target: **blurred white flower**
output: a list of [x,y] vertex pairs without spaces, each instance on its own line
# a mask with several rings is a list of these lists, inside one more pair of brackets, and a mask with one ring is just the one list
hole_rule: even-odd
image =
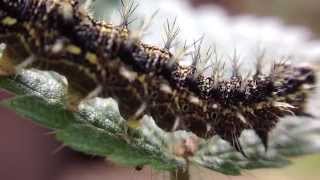
[[181,41],[186,40],[191,43],[203,35],[205,36],[205,46],[215,45],[219,54],[225,57],[232,56],[235,50],[242,62],[252,62],[260,51],[265,50],[266,55],[266,59],[274,59],[286,56],[292,57],[293,61],[310,61],[317,60],[320,56],[320,41],[312,40],[312,33],[307,29],[303,27],[294,27],[286,25],[278,19],[274,17],[266,17],[266,18],[250,16],[242,16],[232,17],[228,16],[222,8],[215,6],[205,6],[195,9],[186,0],[159,0],[155,1],[145,0],[140,0],[137,12],[139,17],[149,16],[157,10],[160,11],[153,21],[153,23],[149,30],[149,34],[143,39],[148,43],[158,45],[163,45],[162,39],[164,31],[163,25],[167,19],[172,20],[176,17],[181,30],[179,37]]

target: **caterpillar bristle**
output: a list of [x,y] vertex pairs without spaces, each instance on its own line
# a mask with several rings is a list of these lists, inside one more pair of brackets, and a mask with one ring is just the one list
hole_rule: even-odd
[[244,91],[249,82],[252,81],[252,77],[256,77],[257,77],[257,74],[256,74],[253,76],[252,75],[251,71],[248,71],[246,75],[241,77],[240,90],[243,91]]
[[204,55],[203,62],[206,64],[212,59],[214,51],[212,46],[209,46],[209,49],[208,47]]
[[179,63],[179,61],[183,59],[184,57],[188,55],[188,51],[189,47],[187,45],[187,41],[184,41],[184,44],[182,46],[178,46],[175,53],[174,54],[171,62],[174,63],[180,64]]
[[237,54],[236,49],[233,54],[233,57],[231,59],[232,73],[231,78],[239,78],[241,77],[240,70],[241,64],[240,59]]
[[121,7],[119,11],[121,18],[121,22],[120,26],[124,28],[128,29],[128,26],[136,20],[136,18],[132,18],[135,12],[139,6],[138,2],[134,0],[120,0],[121,6]]
[[264,49],[263,51],[259,52],[258,55],[257,54],[255,61],[256,59],[255,68],[255,72],[254,76],[258,76],[262,74],[263,74],[263,66],[265,58],[265,53],[266,53]]
[[80,10],[81,8],[83,12],[89,12],[89,10],[91,7],[94,1],[95,0],[83,0],[85,1],[81,3],[80,8]]
[[177,39],[180,32],[180,28],[177,24],[177,18],[176,18],[171,22],[167,19],[165,24],[164,27],[165,34],[164,41],[164,49],[170,50],[175,44],[175,42]]
[[203,38],[198,42],[200,43],[194,43],[194,49],[192,53],[192,65],[193,67],[197,67],[201,62],[201,52],[202,48]]
[[179,62],[181,62],[185,57],[189,56],[193,57],[192,56],[194,53],[195,52],[190,49],[197,47],[197,44],[201,42],[204,37],[205,36],[201,36],[201,37],[193,41],[194,42],[190,44],[189,45],[185,39],[183,46],[178,46],[177,50],[178,50],[174,56],[173,60],[175,60],[172,62],[179,64]]
[[243,149],[241,144],[238,138],[240,137],[236,135],[235,134],[232,138],[232,142],[231,145],[239,152],[246,158],[248,158],[248,157]]
[[155,10],[157,11],[153,12],[151,16],[146,16],[143,20],[141,25],[139,29],[135,31],[131,31],[130,35],[132,40],[133,39],[135,40],[133,41],[138,41],[142,39],[148,32],[147,32],[150,27],[152,22],[155,17],[159,12],[159,10]]
[[194,63],[195,61],[196,63],[192,64],[195,66],[196,72],[194,76],[195,78],[199,76],[199,75],[204,76],[208,76],[206,75],[205,75],[207,70],[212,69],[214,66],[212,59],[213,54],[212,47],[210,47],[204,52],[199,52],[202,51],[201,45],[200,43],[196,50],[195,51],[192,58]]
[[[6,35],[10,34],[21,37],[32,53],[37,57],[37,61],[44,61],[49,69],[61,70],[71,66],[75,72],[81,71],[84,75],[75,77],[89,76],[96,86],[100,87],[99,96],[112,97],[118,100],[120,110],[124,117],[128,119],[136,114],[150,114],[155,120],[158,126],[165,130],[180,129],[191,131],[200,137],[207,138],[218,135],[229,142],[237,151],[246,156],[238,139],[244,129],[253,129],[260,138],[263,145],[268,149],[268,133],[274,128],[281,117],[292,115],[304,115],[306,102],[316,83],[315,70],[309,66],[299,66],[288,63],[286,59],[274,62],[270,67],[269,72],[265,72],[264,55],[258,56],[254,70],[242,74],[241,63],[236,51],[231,58],[231,77],[226,78],[226,63],[223,56],[219,56],[215,47],[204,50],[203,45],[203,36],[189,45],[185,42],[181,47],[174,47],[180,31],[176,18],[171,24],[167,19],[165,27],[166,40],[163,48],[146,44],[140,40],[150,23],[146,21],[138,32],[128,30],[129,25],[133,20],[132,15],[139,5],[131,1],[121,1],[122,7],[120,11],[122,22],[119,26],[93,19],[87,10],[90,0],[81,5],[78,1],[70,0],[20,0],[14,1],[0,0],[0,35]],[[182,65],[182,61],[191,57],[192,62],[190,66]],[[74,76],[73,72],[61,71],[68,78]],[[176,54],[171,53],[172,48],[176,50]],[[14,43],[6,45],[14,47]],[[142,110],[136,109],[144,106]],[[210,69],[210,75],[206,74]]]

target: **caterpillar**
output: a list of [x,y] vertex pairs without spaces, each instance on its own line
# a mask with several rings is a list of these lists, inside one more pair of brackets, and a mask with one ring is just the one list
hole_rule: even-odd
[[88,75],[92,81],[89,87],[96,87],[93,94],[104,97],[112,97],[118,101],[121,113],[128,119],[137,118],[142,114],[149,114],[154,118],[158,126],[167,131],[180,130],[190,131],[200,137],[207,139],[217,134],[230,143],[236,150],[246,156],[238,139],[244,129],[253,129],[260,138],[266,150],[268,146],[268,133],[274,128],[281,117],[292,115],[302,116],[308,115],[305,111],[305,104],[316,83],[316,77],[314,69],[307,65],[294,65],[282,62],[275,62],[270,68],[270,72],[266,73],[262,71],[261,63],[257,63],[255,71],[252,75],[245,77],[241,75],[237,61],[233,61],[231,77],[227,78],[221,78],[222,71],[218,61],[213,64],[213,72],[211,76],[207,76],[199,69],[200,57],[196,48],[192,64],[187,66],[179,63],[185,56],[175,55],[170,50],[170,41],[162,48],[143,43],[128,27],[128,21],[124,21],[121,25],[115,25],[93,19],[82,3],[76,0],[0,0],[0,28],[1,40],[5,41],[9,47],[17,43],[17,39],[27,48],[18,54],[31,54],[30,63],[35,64],[42,64],[48,68],[58,66],[58,70],[65,69],[64,73],[67,77],[74,71],[80,71],[84,73],[76,78],[81,82]]

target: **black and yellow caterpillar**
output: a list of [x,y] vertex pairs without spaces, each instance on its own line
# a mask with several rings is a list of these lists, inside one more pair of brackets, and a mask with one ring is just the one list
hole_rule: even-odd
[[[27,53],[36,59],[35,64],[46,64],[41,66],[46,68],[57,67],[66,77],[71,76],[72,72],[80,69],[86,73],[75,78],[80,81],[89,75],[92,80],[92,85],[83,84],[84,88],[92,89],[96,86],[102,87],[99,96],[115,98],[119,104],[121,113],[128,118],[141,114],[148,114],[152,116],[160,127],[169,131],[179,129],[190,131],[203,138],[208,138],[217,135],[230,142],[238,151],[243,152],[238,139],[244,129],[253,129],[267,148],[268,134],[275,126],[280,118],[289,115],[305,115],[305,103],[316,82],[315,72],[310,66],[295,66],[283,63],[274,63],[269,74],[262,73],[261,67],[257,66],[256,70],[251,77],[245,78],[238,72],[237,65],[233,69],[233,73],[229,79],[222,79],[218,76],[207,77],[198,71],[196,62],[189,66],[181,66],[175,56],[168,48],[159,48],[143,43],[137,38],[124,26],[118,26],[94,20],[77,0],[0,0],[0,29],[1,39],[6,42],[9,48],[14,47],[18,41],[11,39],[19,39],[20,44],[25,46],[24,50],[16,49],[17,53],[27,57]],[[63,71],[67,67],[72,67]]]

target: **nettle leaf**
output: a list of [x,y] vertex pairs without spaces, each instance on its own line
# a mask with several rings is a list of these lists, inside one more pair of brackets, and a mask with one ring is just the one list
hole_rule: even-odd
[[320,124],[318,120],[308,118],[304,118],[290,117],[292,118],[283,119],[279,124],[275,130],[271,133],[268,150],[266,151],[256,134],[252,130],[243,131],[240,141],[243,146],[248,158],[243,157],[239,153],[234,151],[231,146],[220,138],[215,137],[205,144],[192,159],[193,161],[206,167],[226,174],[235,175],[240,174],[240,169],[272,168],[281,167],[290,164],[288,157],[319,152],[320,148],[320,141],[319,136]]
[[77,112],[72,112],[66,107],[67,91],[68,86],[65,78],[54,72],[39,71],[35,69],[23,70],[13,77],[0,78],[0,87],[18,95],[14,98],[1,102],[4,106],[14,110],[19,114],[32,120],[55,131],[57,138],[67,145],[76,150],[92,155],[105,156],[117,162],[125,165],[138,166],[149,164],[157,169],[164,170],[173,170],[180,166],[185,161],[180,162],[171,157],[160,150],[161,148],[154,145],[151,147],[150,143],[140,130],[129,130],[124,119],[120,115],[117,104],[114,100],[97,98],[82,102],[79,106]]

